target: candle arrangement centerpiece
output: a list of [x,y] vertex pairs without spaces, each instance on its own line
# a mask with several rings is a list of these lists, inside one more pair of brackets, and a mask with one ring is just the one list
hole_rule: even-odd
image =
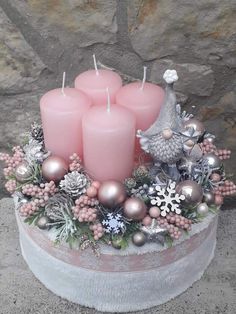
[[[224,197],[236,192],[236,185],[226,177],[222,160],[230,158],[230,151],[226,149],[217,149],[214,143],[215,136],[206,131],[204,125],[190,114],[183,111],[177,101],[173,86],[178,77],[175,70],[167,70],[163,76],[166,83],[165,92],[160,86],[145,82],[146,70],[142,82],[132,83],[122,87],[122,81],[118,74],[107,70],[98,70],[95,63],[95,69],[79,75],[76,79],[74,88],[68,88],[56,89],[45,94],[40,101],[42,126],[34,122],[24,144],[13,148],[13,156],[1,152],[0,159],[5,162],[4,174],[7,180],[5,187],[13,196],[17,213],[26,223],[31,224],[49,235],[51,241],[61,245],[67,243],[78,253],[90,248],[99,260],[100,249],[106,246],[119,250],[130,250],[133,246],[142,253],[141,247],[151,245],[160,245],[167,249],[186,238],[194,226],[199,225],[210,215],[216,216]],[[146,158],[139,158],[143,153]]]

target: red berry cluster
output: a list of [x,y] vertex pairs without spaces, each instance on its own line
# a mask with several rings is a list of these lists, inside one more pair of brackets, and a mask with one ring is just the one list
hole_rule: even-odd
[[167,229],[172,239],[179,239],[182,233],[180,229],[189,230],[191,230],[191,220],[188,219],[180,215],[178,215],[173,213],[169,213],[165,218],[160,216],[157,219],[157,221],[160,227],[165,228]]
[[12,148],[13,156],[8,155],[10,154],[4,153],[0,153],[0,160],[5,162],[6,167],[5,167],[3,171],[6,178],[7,177],[14,174],[14,171],[17,165],[18,165],[23,161],[24,153],[20,146],[17,146]]
[[96,241],[100,239],[103,235],[104,234],[104,230],[101,223],[98,222],[90,226],[90,230],[93,231],[94,237],[94,238]]
[[75,153],[71,156],[70,157],[70,161],[71,161],[69,165],[69,170],[72,171],[81,171],[83,167],[82,166],[82,162],[79,156]]
[[224,183],[218,186],[214,189],[214,194],[216,195],[223,196],[221,197],[232,195],[236,193],[236,186],[233,182],[229,180],[225,180]]
[[200,146],[202,150],[203,154],[211,153],[215,153],[221,160],[225,160],[230,158],[231,154],[231,151],[226,149],[217,149],[215,145],[207,139],[205,139],[200,145]]

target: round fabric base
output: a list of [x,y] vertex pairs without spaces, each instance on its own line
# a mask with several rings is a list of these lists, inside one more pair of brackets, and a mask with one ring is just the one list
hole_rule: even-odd
[[[196,281],[200,279],[213,257],[216,241],[217,216],[213,217],[202,228],[180,243],[176,245],[175,250],[168,248],[159,252],[154,251],[143,254],[135,254],[120,256],[121,261],[118,269],[103,266],[104,260],[104,256],[101,259],[94,256],[94,261],[90,263],[92,257],[85,263],[86,267],[81,263],[74,262],[75,258],[70,258],[69,254],[75,254],[74,250],[61,255],[56,254],[52,243],[46,235],[42,235],[42,231],[28,226],[17,216],[22,254],[29,267],[36,277],[50,290],[59,296],[73,302],[102,311],[117,312],[126,312],[146,309],[164,303],[182,293]],[[104,253],[103,255],[109,255],[109,264],[117,263],[117,256],[110,255]],[[38,242],[28,229],[33,230],[41,242]],[[46,242],[50,242],[51,250],[46,248]],[[132,260],[132,264],[128,269],[126,264]],[[79,260],[80,251],[76,251]],[[63,253],[63,249],[57,248]]]

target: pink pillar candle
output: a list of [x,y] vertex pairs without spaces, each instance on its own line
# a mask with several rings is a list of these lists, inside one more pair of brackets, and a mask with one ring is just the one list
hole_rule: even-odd
[[136,128],[143,131],[147,129],[154,123],[156,119],[159,114],[161,106],[164,100],[165,93],[163,89],[159,86],[151,83],[144,83],[143,88],[141,88],[142,84],[141,82],[134,82],[124,86],[117,92],[116,97],[116,103],[125,107],[132,111],[135,115],[136,119]]
[[69,156],[76,152],[82,159],[82,118],[85,112],[87,112],[91,105],[90,99],[83,93],[73,88],[64,88],[64,93],[62,89],[55,89],[48,92],[41,98],[40,103],[41,116],[44,135],[44,138],[46,149],[52,152],[52,154],[63,158],[67,161],[69,161]]
[[116,180],[123,181],[125,178],[130,176],[132,171],[134,155],[135,131],[135,117],[130,111],[123,107],[114,105],[111,105],[110,112],[105,105],[92,107],[84,117],[82,122],[83,136],[83,156],[85,168],[90,176],[94,179],[99,181]]
[[78,75],[75,81],[75,88],[84,92],[91,100],[94,105],[102,105],[106,104],[107,99],[107,95],[106,90],[108,87],[110,96],[111,103],[115,103],[115,96],[117,92],[122,86],[122,80],[120,76],[116,73],[110,70],[89,70]]
[[[155,121],[159,114],[161,106],[164,100],[165,93],[163,89],[157,85],[150,83],[144,83],[142,88],[142,82],[134,82],[124,86],[117,92],[116,97],[116,103],[127,108],[135,114],[136,120],[136,130],[140,129],[143,131],[149,128]],[[141,152],[141,148],[139,144],[139,140],[137,138],[136,143],[136,155],[139,155]]]

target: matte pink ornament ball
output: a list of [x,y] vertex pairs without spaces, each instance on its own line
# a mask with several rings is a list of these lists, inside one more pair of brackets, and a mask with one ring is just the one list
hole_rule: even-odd
[[92,198],[97,196],[97,190],[94,186],[90,186],[87,190],[86,192],[87,196]]
[[147,215],[148,216],[144,217],[143,221],[142,219],[142,223],[144,226],[148,226],[151,225],[152,221],[152,218],[151,217]]
[[160,216],[160,212],[161,213],[159,208],[155,206],[154,206],[150,208],[149,211],[149,215],[153,218],[158,218]]
[[92,184],[92,186],[96,188],[97,189],[99,189],[101,185],[102,184],[98,181],[93,181]]
[[215,203],[218,207],[219,206],[223,204],[223,197],[219,195],[215,195]]
[[68,165],[64,159],[60,157],[53,155],[44,160],[44,161],[42,165],[42,174],[45,180],[49,182],[50,181],[52,181],[57,182],[61,180],[68,171]]

